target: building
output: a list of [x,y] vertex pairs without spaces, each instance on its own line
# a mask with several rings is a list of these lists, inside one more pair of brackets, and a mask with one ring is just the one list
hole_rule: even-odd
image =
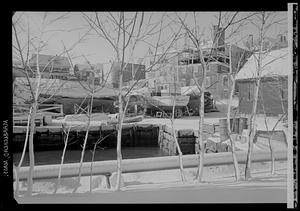
[[[230,45],[225,43],[225,33],[223,30],[219,38],[217,45],[213,45],[213,41],[202,41],[201,48],[205,61],[208,61],[206,76],[206,85],[207,91],[211,92],[215,99],[221,99],[228,98],[230,85],[229,74],[230,70],[229,66],[231,63],[232,72],[236,72],[238,67],[240,67],[244,64],[246,60],[251,54],[251,52],[236,45]],[[149,81],[149,85],[155,89],[163,84],[177,82],[181,87],[188,86],[195,86],[196,84],[194,78],[196,78],[199,84],[200,82],[201,84],[203,72],[198,50],[194,48],[186,48],[181,50],[169,52],[165,55],[165,59],[162,61],[166,64],[160,66],[158,69],[147,74],[147,78]],[[216,34],[217,27],[215,27],[214,29]]]
[[[64,114],[74,114],[76,109],[75,108],[82,104],[82,108],[86,108],[88,105],[91,92],[86,89],[77,81],[55,79],[41,78],[40,84],[39,101],[48,104],[62,104]],[[114,105],[114,101],[117,100],[117,96],[118,90],[105,86],[95,92],[93,96],[93,112],[102,112],[113,113],[117,111]],[[35,85],[35,78],[29,78],[29,82],[26,77],[18,77],[14,80],[14,84],[13,103],[15,104],[19,103],[22,104],[26,104],[32,100],[32,98],[28,84]]]
[[[49,55],[39,54],[39,59],[38,64],[40,72],[41,72],[42,78],[59,79],[68,79],[68,78],[71,74],[71,65],[68,58],[66,57]],[[29,75],[31,78],[37,70],[37,54],[32,54],[32,56],[30,60],[29,61],[30,70],[27,71],[32,74]]]
[[[125,67],[123,71],[123,85],[125,86],[129,85],[131,81],[145,79],[145,69],[146,71],[145,65],[141,64],[128,63],[124,63]],[[114,62],[112,65],[111,69],[112,79],[112,83],[114,88],[118,88],[119,86],[119,80],[121,68],[121,62]]]
[[93,80],[95,84],[99,84],[103,82],[105,80],[104,78],[104,74],[103,65],[101,64],[91,64],[93,65],[87,64],[76,64],[74,67],[74,74],[75,76],[78,80],[87,81],[91,83],[92,83]]
[[[288,47],[287,32],[286,30],[285,32],[277,34],[276,38],[268,37],[266,36],[264,37],[263,50],[268,50],[266,49],[273,50],[274,50]],[[245,46],[249,49],[253,50],[254,51],[258,51],[259,49],[259,40],[257,39],[254,40],[254,38],[252,34],[251,33],[248,37],[248,38],[245,43]]]
[[[275,115],[282,114],[287,112],[288,100],[288,77],[289,71],[287,68],[289,67],[288,62],[288,48],[284,48],[276,50],[266,53],[263,57],[262,64],[264,68],[261,75],[261,81],[258,100],[257,109],[257,114],[263,114],[265,109],[266,115]],[[239,112],[245,114],[251,114],[253,105],[254,96],[254,85],[257,73],[256,61],[257,53],[254,53],[248,60],[236,76],[239,101]]]

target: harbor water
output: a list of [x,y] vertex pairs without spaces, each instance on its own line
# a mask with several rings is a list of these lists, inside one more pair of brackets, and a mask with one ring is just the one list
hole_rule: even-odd
[[[168,156],[168,153],[165,152],[157,146],[149,147],[124,147],[122,150],[122,158],[125,159],[144,158],[153,157]],[[50,151],[39,151],[34,153],[35,157],[35,165],[39,165],[60,164],[63,150],[52,150]],[[94,161],[115,160],[117,159],[116,152],[116,148],[108,148],[104,149],[102,148],[98,148],[95,153]],[[64,163],[75,163],[80,162],[81,150],[67,150],[65,154]],[[92,162],[92,150],[89,149],[85,151],[84,162]],[[21,158],[22,152],[18,152],[13,154],[13,163],[17,166]],[[29,166],[29,154],[27,150],[24,158],[22,166]]]

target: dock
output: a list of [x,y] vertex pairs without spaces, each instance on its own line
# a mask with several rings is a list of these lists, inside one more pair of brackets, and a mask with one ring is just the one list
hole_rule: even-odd
[[[74,126],[66,125],[68,126],[57,125],[49,126],[44,126],[36,127],[34,137],[34,146],[36,150],[43,150],[62,149],[64,145],[64,139],[65,141],[67,131],[70,129],[68,143],[68,149],[81,149],[81,145],[83,144],[87,128],[86,125],[78,125]],[[158,126],[154,124],[129,123],[123,125],[122,130],[122,147],[147,146],[157,146]],[[101,124],[95,125],[95,124],[90,126],[88,140],[87,144],[87,148],[92,147],[100,138],[107,137],[99,144],[101,147],[105,147],[109,148],[116,147],[117,141],[117,130],[116,125],[111,125]],[[24,144],[26,132],[26,126],[13,126],[13,148],[16,152],[22,150]]]
[[[170,156],[177,155],[178,151],[173,137],[172,130],[171,120],[167,118],[145,118],[141,121],[126,123],[123,124],[122,135],[122,147],[158,147],[166,154]],[[39,151],[62,150],[64,146],[64,141],[66,138],[67,132],[70,128],[67,150],[81,150],[85,138],[87,125],[85,121],[76,119],[66,121],[65,118],[52,119],[51,124],[36,125],[34,137],[34,150]],[[212,153],[227,152],[231,151],[231,145],[228,140],[227,127],[227,122],[225,118],[215,117],[206,117],[204,120],[203,136],[205,151],[207,153]],[[188,118],[176,118],[174,121],[174,130],[181,150],[183,154],[198,154],[199,148],[197,143],[199,124],[199,119],[196,117]],[[110,124],[106,121],[100,120],[102,117],[96,115],[90,123],[89,132],[86,149],[90,150],[94,148],[96,142],[104,137],[106,138],[96,146],[102,148],[116,148],[117,142],[117,124]],[[239,140],[243,144],[238,146],[238,150],[244,150],[247,136],[248,120],[245,116],[230,120],[233,133]],[[13,125],[13,152],[21,152],[23,148],[26,134],[26,126]],[[273,140],[283,140],[287,145],[285,123],[279,123],[271,136]],[[265,139],[261,142],[265,142],[270,135],[264,126],[264,122],[262,117],[258,117],[258,128],[256,138]],[[275,125],[278,118],[269,118],[268,122],[271,128]]]
[[[171,123],[170,119],[160,118],[146,118],[141,121],[133,123],[124,123],[122,130],[122,147],[134,147],[157,146],[170,155],[175,155],[178,153],[176,147],[173,137]],[[46,125],[35,127],[34,144],[35,150],[43,150],[62,149],[64,145],[65,136],[70,127],[68,143],[68,149],[81,149],[86,132],[87,126],[84,124],[75,124],[73,121],[72,124],[68,124],[58,121],[54,121],[55,125]],[[196,142],[198,135],[198,129],[199,119],[175,119],[174,124],[175,133],[180,147],[183,154],[195,154],[198,148]],[[117,143],[117,125],[109,125],[104,122],[98,121],[91,121],[87,145],[87,149],[94,147],[94,144],[102,137],[107,137],[99,145],[100,147],[115,148]],[[215,118],[207,118],[204,123],[204,141],[211,137],[219,138],[219,119]],[[13,126],[13,138],[14,142],[13,147],[14,151],[21,151],[24,144],[26,132],[26,126]]]

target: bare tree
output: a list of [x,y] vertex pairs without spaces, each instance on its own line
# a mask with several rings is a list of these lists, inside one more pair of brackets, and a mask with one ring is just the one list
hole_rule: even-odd
[[[245,179],[247,180],[251,178],[251,162],[253,146],[253,141],[255,137],[256,133],[256,117],[259,92],[262,76],[262,72],[267,64],[262,63],[263,59],[273,48],[267,48],[266,50],[265,43],[266,32],[275,24],[279,24],[284,20],[276,20],[276,13],[268,12],[263,11],[256,15],[258,22],[252,22],[254,26],[258,28],[259,33],[258,42],[258,52],[253,55],[257,63],[255,74],[253,77],[254,83],[254,92],[252,108],[252,112],[250,118],[250,127],[249,140],[247,157],[245,171]],[[279,58],[274,58],[275,60]]]
[[[117,133],[117,183],[115,189],[120,191],[121,172],[122,174],[121,165],[122,159],[121,146],[122,126],[126,111],[123,108],[123,97],[128,95],[137,83],[138,80],[132,84],[128,92],[124,96],[123,93],[123,74],[127,64],[129,63],[125,61],[130,61],[138,43],[148,43],[147,39],[151,35],[159,34],[155,46],[151,45],[155,50],[155,56],[159,48],[166,44],[161,41],[161,36],[163,29],[163,25],[164,15],[160,21],[156,23],[151,23],[151,15],[148,19],[148,24],[143,12],[139,15],[138,11],[126,17],[126,13],[122,12],[115,14],[109,12],[108,14],[103,14],[104,17],[100,18],[98,13],[95,13],[94,18],[90,17],[86,14],[83,14],[84,17],[100,38],[104,38],[111,46],[115,53],[115,57],[117,64],[120,64],[120,68],[118,82],[119,93],[118,94],[118,106],[119,112],[118,116]],[[158,57],[158,58],[150,67],[145,70],[145,72],[150,71],[163,59],[164,53]],[[171,40],[171,44],[175,43],[173,40],[177,35],[176,33]],[[169,43],[167,50],[172,46]],[[128,54],[130,58],[127,58]]]
[[262,102],[263,111],[264,115],[264,120],[265,126],[267,130],[269,147],[270,151],[271,159],[271,167],[270,171],[273,176],[275,173],[275,158],[274,149],[272,145],[272,139],[274,135],[274,132],[279,123],[285,118],[287,114],[285,113],[281,115],[279,119],[278,119],[273,127],[274,128],[269,128],[267,120],[267,115],[265,109],[265,107]]
[[[231,145],[233,161],[234,162],[235,176],[237,182],[240,178],[240,175],[237,158],[236,159],[235,146],[235,139],[233,135],[232,134],[232,128],[230,127],[231,111],[232,106],[233,102],[233,97],[235,92],[236,82],[236,76],[243,65],[246,57],[248,56],[247,50],[244,49],[235,67],[233,68],[236,70],[233,70],[232,57],[232,51],[231,46],[230,44],[229,55],[230,62],[229,67],[229,76],[230,82],[229,84],[231,85],[230,90],[229,100],[227,110],[227,129]],[[235,116],[234,114],[232,127],[234,127]]]
[[[206,79],[208,66],[210,62],[219,62],[218,59],[217,58],[224,57],[223,53],[219,53],[217,49],[226,47],[218,45],[218,41],[220,38],[222,33],[229,27],[236,26],[235,30],[232,31],[229,37],[234,35],[243,26],[243,22],[254,15],[254,14],[247,15],[237,19],[238,12],[234,12],[233,14],[227,14],[223,15],[219,11],[217,28],[222,30],[217,31],[213,37],[212,45],[210,51],[208,55],[204,54],[202,49],[203,37],[203,33],[199,33],[199,27],[197,24],[197,15],[194,11],[193,15],[194,25],[193,27],[189,27],[187,23],[177,14],[178,19],[180,24],[183,25],[189,38],[192,42],[195,49],[198,57],[200,61],[201,69],[201,82],[196,76],[194,71],[193,74],[193,78],[195,83],[198,88],[200,93],[199,116],[199,123],[198,136],[197,143],[199,147],[199,152],[198,157],[199,163],[196,178],[200,183],[202,180],[203,170],[204,152],[205,154],[204,145],[203,135],[204,117],[204,94],[206,90]],[[233,160],[236,160],[234,155],[233,151]],[[234,161],[235,165],[235,169],[237,162]]]
[[[49,20],[49,17],[47,13],[44,13],[42,19],[41,23],[41,27],[37,36],[37,41],[35,41],[35,36],[30,34],[29,19],[28,21],[27,38],[23,47],[20,41],[21,32],[24,31],[26,32],[18,22],[23,19],[22,14],[18,19],[14,21],[12,25],[14,34],[13,47],[13,58],[20,58],[22,67],[21,69],[25,75],[27,82],[26,86],[29,86],[29,90],[31,94],[31,99],[28,100],[30,104],[30,109],[27,127],[25,142],[20,162],[17,169],[16,173],[17,175],[20,167],[21,167],[25,151],[27,144],[27,138],[29,143],[29,157],[30,163],[28,175],[28,189],[27,194],[32,195],[33,176],[34,166],[35,165],[34,158],[34,147],[33,140],[35,128],[35,122],[39,104],[46,100],[41,97],[41,93],[45,94],[48,90],[43,90],[42,82],[41,80],[43,72],[50,68],[50,75],[53,68],[53,61],[59,56],[63,55],[66,51],[64,51],[51,59],[43,68],[41,68],[39,56],[47,44],[47,42],[44,42],[44,36],[47,32],[46,28],[50,25],[55,22],[60,21],[65,17],[65,15]],[[34,52],[36,56],[35,59],[36,70],[33,70],[29,62],[29,54]],[[73,44],[71,48],[67,50],[68,51],[72,50],[81,40],[81,38]],[[34,80],[31,80],[29,73],[34,76]],[[23,58],[25,53],[26,58],[27,59]],[[18,193],[18,186],[16,189]],[[29,134],[29,140],[28,137],[28,132]],[[52,95],[50,95],[49,100]]]
[[264,123],[267,131],[268,137],[267,137],[269,145],[270,152],[271,158],[271,167],[270,171],[273,176],[275,173],[275,158],[274,149],[272,145],[272,139],[274,135],[274,132],[280,122],[282,122],[287,116],[287,112],[284,105],[284,98],[282,93],[282,86],[279,84],[281,83],[280,76],[276,76],[276,75],[270,78],[274,80],[275,80],[275,85],[272,87],[269,88],[276,93],[278,91],[279,91],[279,95],[275,95],[274,98],[278,98],[278,96],[280,97],[280,101],[282,112],[282,113],[278,119],[275,123],[275,125],[271,128],[269,127],[268,120],[267,116],[268,116],[265,106],[266,105],[264,100],[262,88],[264,87],[260,87],[259,94],[260,102],[264,116]]
[[184,173],[182,157],[182,152],[180,148],[180,146],[178,142],[177,135],[175,131],[174,124],[175,119],[174,118],[175,114],[176,100],[176,94],[177,96],[176,90],[176,86],[175,73],[174,75],[174,80],[175,92],[172,101],[173,101],[172,112],[171,122],[172,132],[173,138],[176,145],[177,150],[178,152],[180,168],[181,178],[183,183],[187,182],[186,181],[185,173]]

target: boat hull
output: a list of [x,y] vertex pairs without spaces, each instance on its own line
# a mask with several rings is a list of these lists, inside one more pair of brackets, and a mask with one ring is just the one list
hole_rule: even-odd
[[[172,107],[173,105],[173,96],[154,96],[150,98],[149,99],[150,104],[155,105],[153,106],[157,106]],[[187,106],[190,97],[188,96],[176,96],[175,101],[175,105],[176,107],[180,106],[185,107],[183,106]]]

